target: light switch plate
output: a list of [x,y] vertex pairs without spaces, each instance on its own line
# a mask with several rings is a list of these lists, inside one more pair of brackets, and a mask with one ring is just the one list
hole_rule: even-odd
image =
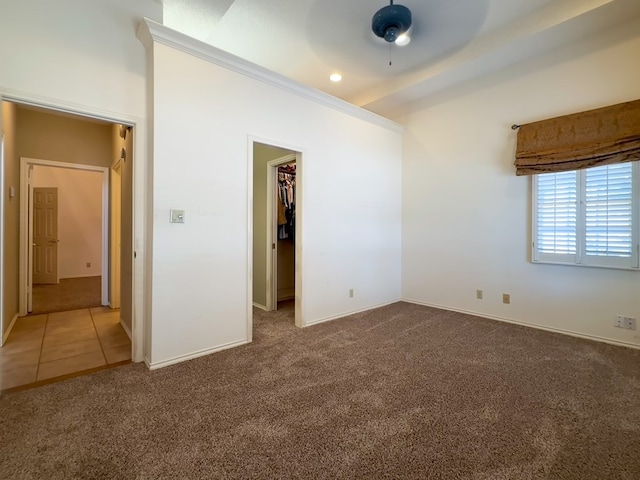
[[170,210],[170,222],[173,223],[185,223],[185,214],[184,210]]

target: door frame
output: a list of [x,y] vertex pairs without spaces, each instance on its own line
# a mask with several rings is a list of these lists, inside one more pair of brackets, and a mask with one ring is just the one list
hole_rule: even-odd
[[[0,320],[0,346],[3,346],[8,336],[10,329],[14,324],[14,320],[17,316],[13,319],[7,320],[4,314],[4,284],[5,280],[4,267],[4,242],[5,230],[4,226],[5,210],[4,206],[5,204],[4,198],[5,194],[5,137],[2,122],[2,99],[0,96],[0,240]],[[5,333],[5,322],[11,322],[7,328]]]
[[96,172],[102,173],[102,186],[101,190],[102,204],[101,235],[102,239],[101,260],[102,264],[101,285],[101,305],[108,305],[109,279],[109,168],[96,166],[21,157],[20,162],[20,203],[19,207],[20,225],[19,239],[20,244],[19,279],[19,316],[27,315],[29,307],[28,303],[29,294],[32,290],[31,260],[32,256],[32,223],[33,204],[32,200],[33,190],[30,181],[30,174],[33,166],[40,166]]
[[[132,183],[133,187],[132,206],[131,245],[133,254],[131,259],[132,285],[131,337],[132,343],[132,362],[141,362],[150,358],[151,302],[149,287],[151,254],[150,239],[152,201],[147,192],[151,185],[147,180],[150,171],[149,160],[147,156],[147,122],[145,118],[106,111],[92,107],[71,102],[8,89],[0,87],[0,106],[3,101],[43,108],[49,110],[105,121],[115,124],[121,124],[132,128],[133,142],[133,160]],[[0,308],[0,318],[3,330],[10,331],[3,311]],[[0,199],[5,197],[5,184],[0,182]],[[4,251],[5,237],[3,234],[0,238],[0,250]],[[0,275],[0,291],[4,291],[4,275]],[[0,225],[4,224],[4,208],[0,212],[1,219]],[[4,164],[2,171],[4,176]]]
[[267,216],[266,261],[266,303],[267,311],[272,311],[277,310],[277,274],[278,242],[277,207],[276,194],[277,170],[279,166],[296,162],[297,156],[296,152],[267,162]]
[[121,260],[121,192],[121,177],[122,159],[118,158],[112,165],[110,169],[110,174],[111,178],[110,185],[110,219],[109,217],[110,231],[109,253],[110,261],[109,292],[109,304],[112,309],[120,309],[121,268],[120,264]]
[[[304,215],[303,204],[304,168],[303,158],[305,154],[301,147],[258,136],[247,135],[247,245],[247,296],[246,300],[247,322],[246,338],[247,342],[251,342],[253,337],[253,222],[254,215],[253,208],[253,200],[254,164],[253,151],[254,143],[259,143],[284,149],[294,152],[296,165],[296,210],[303,213],[296,216],[295,233],[296,237],[295,254],[295,325],[300,328],[305,326],[303,315],[303,257],[302,253],[303,243],[303,229]],[[270,242],[266,248],[270,248]],[[271,257],[268,252],[267,258]]]

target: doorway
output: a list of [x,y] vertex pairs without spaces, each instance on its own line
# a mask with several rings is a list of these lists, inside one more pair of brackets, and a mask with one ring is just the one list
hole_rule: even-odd
[[290,154],[267,163],[269,168],[267,191],[268,197],[272,199],[270,210],[267,215],[269,232],[271,243],[271,254],[267,261],[268,293],[270,300],[267,304],[268,310],[277,310],[280,303],[295,300],[295,225],[298,213],[296,209],[296,154]]
[[[83,368],[113,365],[128,358],[138,362],[143,359],[142,326],[134,321],[135,284],[133,280],[134,268],[134,175],[133,151],[143,143],[134,132],[134,124],[120,124],[97,112],[80,114],[62,107],[49,107],[16,98],[0,98],[2,107],[1,128],[3,136],[1,173],[4,178],[0,190],[8,198],[2,209],[4,229],[0,232],[4,262],[1,290],[2,302],[0,344],[0,355],[15,355],[13,347],[21,347],[22,357],[32,352],[38,366],[32,365],[31,358],[24,360],[33,371],[21,367],[18,371],[4,371],[11,366],[3,363],[1,388],[18,373],[37,378],[55,376],[60,370],[43,373],[42,367],[54,368],[55,362],[66,363],[68,358],[54,358],[60,355],[68,355],[73,341],[75,347],[96,351],[74,351],[78,359],[89,361],[79,364]],[[21,187],[21,158],[30,159],[32,169],[44,166],[57,170],[92,171],[101,177],[98,193],[102,209],[97,216],[100,232],[98,260],[81,259],[83,268],[93,268],[98,264],[103,268],[98,279],[99,295],[98,307],[57,314],[26,316],[27,275],[33,272],[29,265],[29,246],[23,242],[33,224],[27,213],[33,192]],[[14,343],[31,336],[41,339],[33,342],[33,352]],[[116,262],[120,255],[121,278],[114,278],[112,262]],[[143,196],[143,186],[137,183],[138,196]],[[73,187],[82,189],[86,182],[78,181]],[[67,331],[76,337],[62,340]],[[136,303],[136,311],[142,316],[142,306]],[[83,338],[90,331],[98,337]],[[111,175],[120,181],[112,185]],[[108,308],[119,304],[120,310]],[[42,350],[38,355],[35,344]],[[85,358],[95,354],[96,358]],[[122,241],[115,241],[118,235]]]
[[253,170],[253,212],[252,223],[253,229],[252,268],[252,302],[254,307],[267,312],[278,310],[278,302],[288,302],[289,321],[299,327],[302,326],[301,309],[301,231],[302,210],[301,205],[301,153],[291,149],[261,142],[255,141],[251,143],[252,151],[251,159]]
[[[109,226],[109,172],[107,168],[81,164],[75,164],[27,158],[21,158],[20,199],[20,218],[27,221],[21,221],[20,236],[20,305],[19,312],[21,316],[33,313],[46,313],[107,305],[109,297],[109,281],[110,275],[108,261],[110,255]],[[54,198],[56,209],[51,208]]]

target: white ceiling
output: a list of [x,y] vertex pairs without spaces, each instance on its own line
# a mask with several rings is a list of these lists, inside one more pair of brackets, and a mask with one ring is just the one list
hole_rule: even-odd
[[[395,0],[411,9],[413,16],[412,42],[406,47],[390,47],[371,33],[371,19],[374,13],[389,2],[382,0],[162,0],[164,7],[164,23],[169,27],[298,81],[383,115],[398,113],[403,107],[449,87],[475,78],[516,62],[592,35],[601,30],[640,16],[640,0]],[[342,83],[334,84],[327,78],[336,71],[343,75]]]

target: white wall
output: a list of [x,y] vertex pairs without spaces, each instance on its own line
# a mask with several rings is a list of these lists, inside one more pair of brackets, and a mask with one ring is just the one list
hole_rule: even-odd
[[[102,192],[103,173],[94,172],[71,169],[42,166],[35,165],[33,169],[33,187],[58,187],[58,272],[61,279],[68,278],[94,276],[100,276],[102,272]],[[87,267],[88,262],[91,266]]]
[[[529,259],[531,232],[531,196],[530,177],[516,177],[513,165],[516,135],[509,127],[514,123],[523,123],[640,98],[640,26],[637,21],[541,58],[513,67],[473,85],[467,85],[442,95],[405,118],[407,127],[403,168],[403,299],[481,314],[640,346],[640,335],[636,332],[612,328],[612,320],[615,313],[640,318],[640,272],[565,266],[530,264]],[[511,294],[511,305],[502,304],[502,292]],[[484,300],[476,300],[476,289],[484,289]]]
[[[298,187],[302,234],[298,238],[302,254],[301,314],[305,325],[394,301],[400,298],[401,134],[312,101],[156,42],[153,48],[154,95],[153,244],[153,318],[151,364],[155,366],[247,340],[247,318],[251,297],[251,285],[247,267],[250,240],[248,212],[251,174],[250,136],[259,137],[263,143],[278,145],[302,152],[302,160],[298,165]],[[169,209],[185,209],[186,224],[169,224]],[[348,289],[355,289],[355,298],[348,298]]]
[[58,0],[54,2],[39,0],[0,0],[0,89],[22,92],[57,101],[62,101],[111,112],[123,113],[145,118],[146,65],[144,48],[137,40],[135,34],[138,22],[146,17],[162,21],[162,6],[157,0]]

